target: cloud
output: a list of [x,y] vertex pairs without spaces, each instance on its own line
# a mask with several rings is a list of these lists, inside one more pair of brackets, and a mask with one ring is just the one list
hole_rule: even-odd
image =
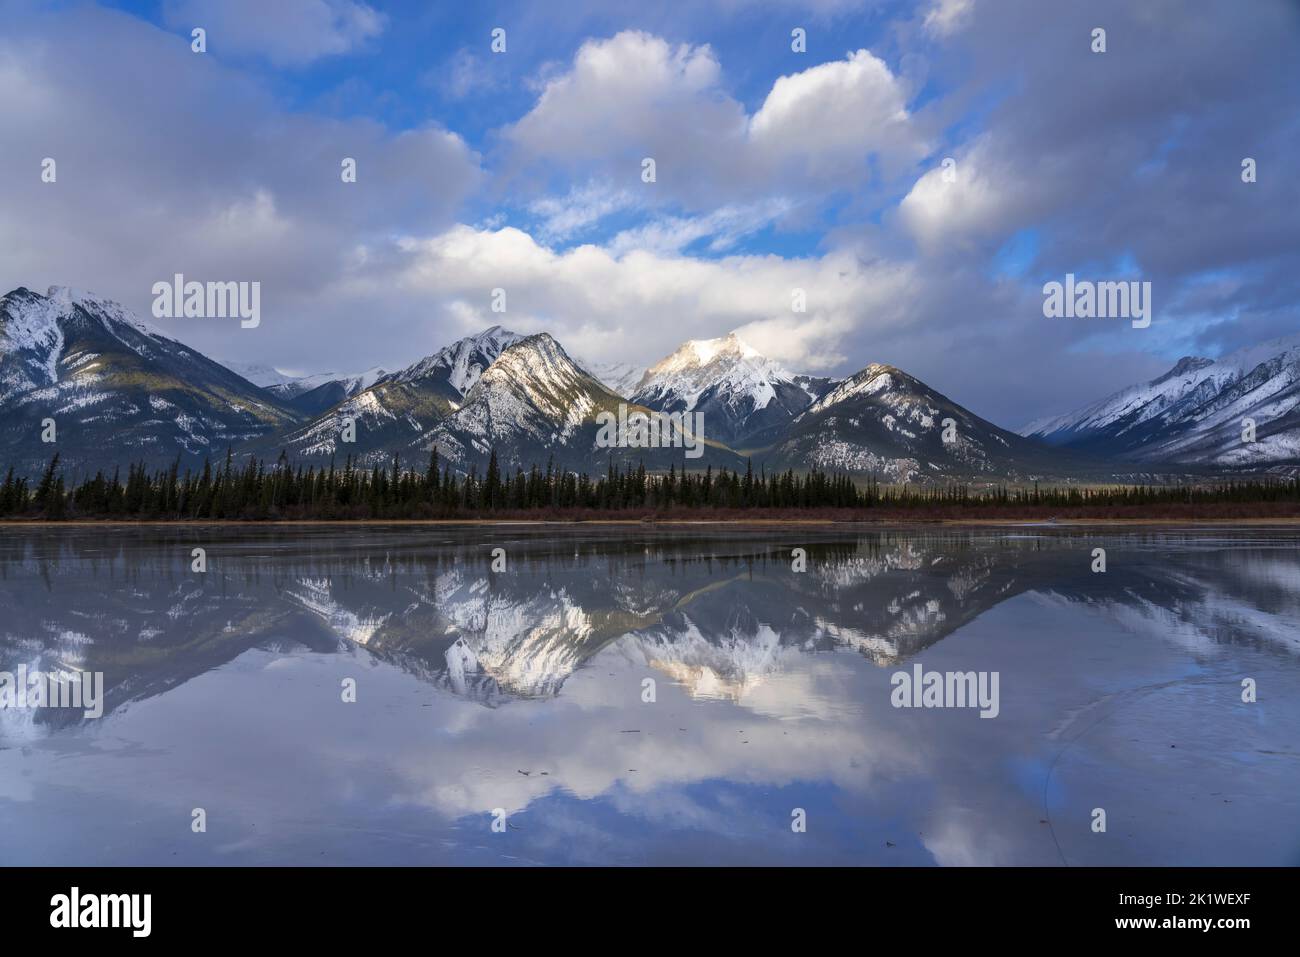
[[628,189],[617,189],[605,184],[592,182],[571,189],[564,196],[545,196],[531,202],[527,209],[541,220],[540,236],[546,241],[564,241],[586,230],[610,214],[639,207],[642,201]]
[[[1288,212],[1300,204],[1300,181],[1289,175],[1247,185],[1239,179],[1242,156],[1284,156],[1298,145],[1293,102],[1285,92],[1300,76],[1289,39],[1300,27],[1300,14],[1281,3],[1263,3],[1250,23],[1237,19],[1229,5],[1208,5],[1203,18],[1187,19],[1177,4],[1155,3],[1141,9],[1113,3],[1048,12],[1040,3],[1012,1],[981,5],[930,64],[930,83],[948,92],[932,107],[949,132],[896,210],[884,211],[881,229],[858,229],[858,241],[913,264],[922,280],[909,334],[871,347],[1002,425],[1063,411],[1167,370],[1182,353],[1211,354],[1295,329],[1300,285],[1289,251],[1300,245],[1300,222]],[[1100,336],[1095,325],[1044,322],[1041,315],[1041,283],[1069,272],[1101,279],[1138,277],[1152,281],[1156,317],[1150,330]],[[1032,263],[1016,284],[999,275],[998,257],[1008,242],[1028,229],[1035,237]],[[1093,55],[1087,40],[1098,21],[1108,27],[1110,52]],[[940,163],[946,155],[956,160],[954,180],[945,183]],[[988,377],[996,368],[1017,370],[1014,376]]]
[[[384,270],[354,275],[334,293],[347,300],[377,302],[394,294],[421,302],[425,321],[433,309],[460,323],[459,335],[499,321],[520,332],[546,330],[589,359],[646,362],[670,353],[685,339],[714,337],[744,326],[754,346],[797,368],[824,369],[842,359],[836,345],[852,328],[866,324],[879,331],[907,319],[898,306],[905,298],[912,275],[905,265],[881,263],[865,264],[844,253],[804,259],[735,255],[710,261],[638,248],[621,254],[591,244],[556,252],[515,227],[480,231],[461,224],[433,237],[405,239],[398,255],[386,259]],[[508,310],[504,316],[490,311],[491,289],[506,289]],[[793,291],[798,287],[807,291],[807,313],[792,313]]]
[[218,56],[226,54],[262,56],[277,66],[301,67],[323,57],[352,52],[383,32],[387,18],[368,4],[354,0],[276,0],[272,4],[261,0],[165,0],[163,10],[165,21],[174,28],[189,31],[196,26],[207,30],[208,52]]
[[874,151],[908,164],[928,152],[908,113],[904,88],[884,62],[864,49],[849,53],[845,60],[817,65],[802,72],[777,78],[765,101],[749,122],[749,142],[780,170],[795,164],[809,180],[823,179],[851,183],[863,176],[867,159]]
[[939,37],[946,37],[960,30],[968,23],[974,8],[975,0],[935,0],[923,19],[923,25],[928,32]]
[[[569,70],[548,78],[534,107],[504,133],[517,168],[532,172],[548,165],[605,179],[615,188],[640,191],[649,203],[673,203],[695,210],[783,195],[819,198],[828,190],[855,191],[872,181],[872,159],[884,159],[889,173],[897,173],[925,152],[924,139],[907,109],[904,86],[881,59],[862,49],[849,53],[844,59],[778,78],[753,117],[725,90],[721,65],[708,45],[673,44],[645,32],[624,31],[609,39],[585,41]],[[656,160],[656,182],[641,182],[643,158]]]
[[[197,279],[262,281],[264,323],[253,341],[231,342],[231,330],[200,322],[169,331],[211,355],[236,355],[245,348],[296,365],[337,366],[361,335],[344,321],[313,337],[303,331],[331,318],[317,297],[339,275],[357,266],[358,251],[380,238],[416,229],[440,230],[454,223],[461,203],[482,181],[478,157],[457,134],[432,126],[395,133],[370,120],[338,120],[284,112],[266,89],[211,57],[194,55],[183,40],[119,13],[82,7],[48,18],[11,19],[0,42],[0,110],[5,116],[5,148],[0,151],[0,180],[8,184],[0,213],[0,283],[5,288],[70,284],[108,295],[147,316],[152,283],[179,272]],[[41,183],[39,166],[44,156],[57,160],[57,182]],[[345,185],[340,175],[343,157],[357,159],[358,181]]]
[[489,68],[483,57],[477,55],[462,47],[445,63],[426,72],[421,79],[424,84],[440,91],[443,96],[450,100],[462,100],[488,92],[499,91],[505,83],[500,71]]
[[[1037,2],[931,3],[827,62],[785,54],[779,59],[703,42],[722,13],[729,38],[761,35],[763,12],[740,0],[683,20],[683,43],[640,29],[587,39],[593,22],[576,15],[552,45],[528,59],[512,30],[510,76],[534,76],[535,93],[509,90],[459,106],[483,78],[471,38],[451,37],[442,112],[474,138],[432,122],[363,62],[334,85],[226,57],[235,51],[291,66],[392,38],[372,31],[361,3],[277,3],[256,22],[299,26],[250,38],[208,22],[211,56],[189,52],[186,2],[167,6],[168,32],[122,13],[82,4],[47,14],[34,4],[12,4],[0,42],[0,182],[0,286],[75,284],[147,312],[152,282],[173,274],[263,281],[264,324],[252,338],[198,323],[174,331],[205,353],[311,368],[406,364],[496,316],[485,311],[487,288],[510,288],[509,325],[547,330],[592,359],[653,360],[685,339],[742,329],[749,340],[794,367],[849,373],[874,360],[894,362],[984,415],[1015,426],[1168,369],[1179,352],[1211,353],[1294,330],[1297,321],[1300,178],[1290,175],[1300,144],[1291,92],[1300,76],[1292,48],[1300,18],[1292,4],[1262,0],[1245,20],[1227,3],[1188,19],[1177,2],[1049,8]],[[1095,328],[1043,320],[1039,290],[1044,279],[1116,269],[1121,262],[1155,284],[1156,319],[1148,333],[1095,339]],[[1012,278],[998,269],[999,252],[1026,230],[1035,235],[1033,260]],[[370,109],[414,119],[411,129],[312,114]],[[1087,39],[1100,17],[1109,27],[1110,52],[1092,55]],[[600,18],[600,30],[664,22],[658,15]],[[789,313],[790,290],[809,290],[809,314]],[[358,183],[339,182],[342,157],[358,160]],[[1240,182],[1242,157],[1259,161],[1258,183]],[[40,161],[58,159],[58,183],[40,183]],[[657,159],[657,182],[641,182],[643,157]],[[942,179],[943,158],[956,160],[953,183]]]
[[659,217],[643,225],[621,231],[606,245],[615,256],[641,249],[662,255],[678,253],[702,239],[711,239],[706,248],[715,254],[730,249],[743,238],[773,223],[791,210],[793,204],[780,198],[748,204],[725,206],[700,216],[672,217]]
[[989,138],[977,141],[957,157],[945,157],[939,164],[922,175],[900,203],[899,214],[904,225],[923,247],[931,251],[949,243],[967,249],[971,240],[997,238],[1006,234],[1017,213],[1023,210],[1026,204],[1024,177],[1018,169],[1003,164],[990,147]]
[[569,167],[600,164],[613,182],[641,186],[641,159],[655,157],[665,178],[698,167],[718,141],[742,136],[746,120],[741,105],[717,92],[722,69],[708,46],[675,45],[646,33],[627,31],[607,40],[592,40],[581,45],[570,70],[547,81],[534,107],[507,131],[507,136],[527,160],[550,160]]

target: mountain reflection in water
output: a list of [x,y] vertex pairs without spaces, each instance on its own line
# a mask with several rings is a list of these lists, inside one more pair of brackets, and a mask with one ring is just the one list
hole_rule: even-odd
[[[3,863],[429,863],[1300,864],[1300,533],[1294,530],[932,529],[768,529],[745,531],[625,528],[289,527],[0,529],[0,669],[102,671],[105,717],[92,721],[71,710],[0,710],[0,826],[16,838],[0,854]],[[931,671],[999,671],[1002,709],[995,720],[964,709],[904,710],[890,706],[890,674],[918,662]],[[489,829],[493,808],[505,809],[511,825],[503,835]],[[208,833],[190,833],[191,808],[207,810]],[[1107,808],[1108,833],[1091,833],[1092,808]],[[191,572],[191,548],[206,548],[208,572]],[[1089,570],[1096,546],[1107,548],[1107,573]],[[1256,680],[1258,701],[1242,702],[1242,678]],[[794,808],[807,812],[807,833],[791,831]],[[343,679],[356,679],[357,702],[342,701]],[[806,571],[791,570],[794,548],[807,551]],[[492,549],[505,548],[506,570],[493,571]]]

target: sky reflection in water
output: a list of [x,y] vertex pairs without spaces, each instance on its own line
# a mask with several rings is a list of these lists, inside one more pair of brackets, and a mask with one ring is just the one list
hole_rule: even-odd
[[[0,710],[0,864],[540,863],[965,864],[1300,864],[1300,535],[1296,530],[963,529],[718,531],[627,528],[266,528],[73,528],[0,531],[0,669],[75,667],[104,672],[107,702],[100,721],[64,711]],[[919,662],[927,670],[1000,672],[1000,715],[983,721],[975,710],[892,708],[890,674]],[[207,548],[208,573],[190,572],[190,548]],[[1106,547],[1109,571],[1093,575],[1090,551]],[[1257,680],[1259,701],[1241,702],[1241,678]],[[1106,808],[1108,832],[1091,833],[1092,808]],[[190,832],[194,807],[206,809],[208,833]],[[507,571],[491,572],[491,548],[506,548]],[[793,547],[808,550],[807,572],[791,571]],[[791,832],[792,809],[807,811],[807,833]],[[509,815],[505,834],[490,831],[494,807]],[[340,685],[356,678],[358,702],[342,703]],[[656,702],[643,702],[643,679],[655,679]]]

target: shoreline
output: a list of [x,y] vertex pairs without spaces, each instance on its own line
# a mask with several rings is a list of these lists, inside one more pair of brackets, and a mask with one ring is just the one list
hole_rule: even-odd
[[615,519],[395,519],[295,520],[8,520],[0,521],[0,534],[9,529],[39,528],[222,527],[437,527],[554,526],[579,527],[754,527],[958,527],[963,526],[1061,528],[1096,525],[1222,527],[1281,525],[1300,526],[1300,515],[1216,517],[1074,517],[1051,519],[1033,517],[933,518],[904,517],[872,519],[839,519],[819,518],[797,519],[669,519],[647,520],[635,518]]

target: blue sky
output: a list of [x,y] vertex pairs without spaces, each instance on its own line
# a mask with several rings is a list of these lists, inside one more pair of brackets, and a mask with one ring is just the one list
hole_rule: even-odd
[[[719,61],[733,64],[724,89],[751,113],[759,108],[777,78],[844,55],[853,49],[887,46],[891,11],[908,12],[907,3],[836,10],[833,17],[811,10],[812,18],[758,17],[742,7],[730,16],[682,15],[684,5],[670,15],[651,3],[600,4],[569,22],[534,12],[538,4],[464,5],[426,2],[365,4],[383,19],[378,33],[358,40],[351,55],[324,56],[309,62],[288,64],[245,47],[223,52],[219,35],[212,38],[209,49],[261,78],[290,111],[343,118],[363,117],[380,121],[390,130],[416,130],[433,123],[454,131],[491,164],[501,130],[528,112],[537,99],[537,85],[544,76],[563,69],[586,40],[636,31],[695,46],[709,46]],[[740,236],[727,250],[796,256],[814,253],[826,229],[836,224],[846,197],[830,197],[811,222],[780,228],[765,226]],[[203,19],[197,3],[124,2],[111,5],[183,37]],[[513,225],[536,229],[540,220],[524,205],[512,205],[495,194],[471,195],[463,208],[467,220],[482,221],[503,216]],[[648,217],[623,211],[610,215],[574,236],[556,237],[552,247],[563,250],[584,242],[604,243]],[[792,51],[791,22],[813,32],[804,54]],[[704,237],[686,248],[694,256],[725,255]],[[492,30],[506,29],[506,55],[491,53]],[[876,216],[888,206],[879,200],[869,210]],[[904,193],[896,189],[890,199],[895,204]]]
[[[114,297],[147,316],[152,282],[172,275],[261,281],[266,320],[256,333],[208,324],[168,330],[213,356],[308,372],[404,366],[460,336],[498,322],[521,332],[549,331],[582,360],[651,364],[684,340],[739,332],[756,347],[799,371],[846,375],[874,360],[897,364],[983,415],[1008,426],[1067,409],[1165,369],[1186,352],[1212,355],[1296,330],[1300,131],[1297,5],[1259,0],[1248,17],[1228,0],[1201,3],[1194,18],[1178,0],[1078,4],[1053,0],[844,0],[454,4],[349,0],[171,0],[107,3],[0,0],[4,127],[0,134],[0,269],[5,287],[69,284]],[[1151,280],[1156,320],[1146,330],[1043,318],[1041,285],[1069,272],[1098,280]],[[44,156],[60,160],[57,185],[31,175]],[[508,290],[507,315],[488,310],[492,288]],[[358,182],[339,181],[341,158],[358,159]],[[1241,182],[1240,160],[1257,158],[1258,182]],[[190,51],[192,27],[207,30],[207,52]],[[1097,25],[1107,29],[1106,53],[1089,49]],[[807,313],[789,308],[794,288],[807,291]],[[656,160],[656,182],[641,181],[642,158]],[[792,29],[806,30],[806,53],[791,50]],[[506,30],[506,53],[489,49],[496,27]]]

